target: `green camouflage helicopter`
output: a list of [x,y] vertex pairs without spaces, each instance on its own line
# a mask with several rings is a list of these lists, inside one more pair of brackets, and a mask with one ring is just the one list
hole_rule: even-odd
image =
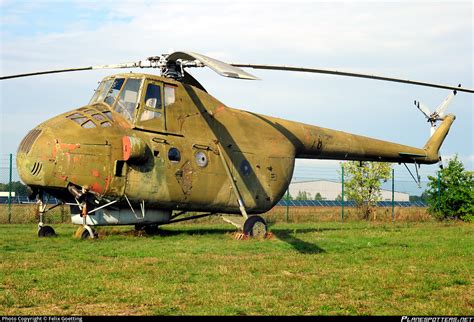
[[[88,104],[45,121],[30,131],[22,141],[17,152],[17,167],[22,181],[28,186],[32,196],[38,196],[39,225],[38,236],[43,237],[56,235],[53,228],[43,224],[44,214],[51,209],[43,201],[43,193],[52,196],[71,206],[72,223],[80,225],[77,235],[83,238],[96,238],[95,226],[132,225],[149,233],[156,232],[159,225],[217,215],[241,229],[246,236],[263,237],[267,232],[267,224],[259,214],[267,212],[280,200],[288,188],[293,174],[295,158],[369,161],[426,164],[433,164],[440,161],[439,150],[455,118],[443,113],[457,91],[473,93],[470,89],[371,75],[323,69],[244,64],[228,64],[200,54],[189,52],[175,52],[132,63],[48,71],[0,77],[2,80],[44,74],[108,68],[160,68],[161,76],[139,73],[116,74],[103,79]],[[415,102],[434,128],[437,121],[442,121],[422,149],[231,108],[210,95],[199,82],[185,70],[193,67],[208,67],[224,77],[252,80],[258,79],[240,68],[247,68],[317,73],[366,78],[448,89],[452,91],[445,101],[432,113],[425,106]],[[200,214],[189,216],[186,212],[195,212]]]

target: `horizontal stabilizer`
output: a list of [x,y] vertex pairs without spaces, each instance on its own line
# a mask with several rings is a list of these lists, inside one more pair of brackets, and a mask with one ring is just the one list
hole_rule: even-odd
[[399,152],[399,154],[401,157],[416,158],[426,157],[428,155],[424,154],[419,154],[409,153]]

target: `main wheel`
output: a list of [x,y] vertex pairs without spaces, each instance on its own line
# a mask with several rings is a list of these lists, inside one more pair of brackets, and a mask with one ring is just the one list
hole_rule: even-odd
[[38,232],[38,237],[51,237],[56,236],[56,234],[54,230],[51,226],[41,226]]
[[91,228],[92,232],[92,236],[90,233],[88,229],[83,228],[83,230],[81,234],[80,238],[84,240],[89,239],[93,239],[97,238],[98,235],[95,230]]
[[251,216],[245,221],[244,226],[244,233],[249,236],[260,239],[264,239],[267,232],[267,225],[265,221],[262,217],[258,216]]
[[159,229],[158,226],[159,225],[155,225],[151,224],[153,225],[145,225],[144,228],[143,228],[147,235],[154,235],[158,234]]

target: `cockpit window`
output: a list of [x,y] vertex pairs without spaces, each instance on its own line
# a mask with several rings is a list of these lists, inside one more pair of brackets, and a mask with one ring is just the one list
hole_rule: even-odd
[[[128,79],[121,93],[119,98],[116,103],[115,107],[115,111],[122,114],[126,118],[131,121],[133,120],[134,113],[137,103],[138,99],[138,95],[142,79]],[[123,78],[122,81],[123,84]]]
[[95,92],[92,98],[89,103],[89,105],[91,105],[95,103],[103,101],[107,92],[109,91],[113,81],[113,79],[109,79],[105,81],[103,81],[101,82]]
[[116,78],[113,82],[105,97],[104,102],[110,106],[114,106],[113,105],[118,95],[119,94],[125,79],[123,78]]

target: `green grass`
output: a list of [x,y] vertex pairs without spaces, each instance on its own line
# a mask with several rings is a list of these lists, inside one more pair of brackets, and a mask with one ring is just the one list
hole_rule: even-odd
[[267,240],[234,240],[232,226],[211,224],[189,224],[164,227],[161,234],[153,237],[135,236],[129,227],[103,229],[99,240],[78,240],[71,238],[76,228],[67,224],[55,225],[59,237],[48,239],[36,238],[36,225],[0,225],[0,315],[72,315],[76,314],[93,315],[373,315],[474,315],[473,277],[474,257],[474,225],[459,223],[373,223],[361,222],[341,223],[322,223],[276,224],[271,227],[274,238]]

